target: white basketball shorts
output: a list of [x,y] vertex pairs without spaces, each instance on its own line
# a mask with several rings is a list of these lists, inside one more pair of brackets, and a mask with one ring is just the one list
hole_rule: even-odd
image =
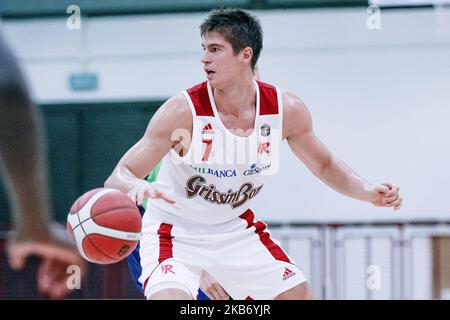
[[305,281],[303,273],[271,237],[266,225],[262,221],[254,220],[254,212],[248,210],[239,217],[226,223],[212,225],[196,224],[179,217],[167,214],[146,211],[143,222],[143,232],[140,244],[140,250],[142,273],[139,279],[143,285],[145,295],[147,299],[156,292],[163,289],[174,288],[183,290],[191,295],[194,300],[197,296],[202,269],[212,275],[234,300],[273,299],[282,293]]

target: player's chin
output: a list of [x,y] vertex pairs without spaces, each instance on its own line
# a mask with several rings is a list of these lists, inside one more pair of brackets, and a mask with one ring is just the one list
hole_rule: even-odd
[[211,86],[215,89],[220,89],[224,87],[224,81],[221,79],[217,78],[217,76],[213,76],[215,77],[208,78],[208,80]]
[[217,87],[217,80],[213,77],[207,76],[207,79],[211,86],[215,88]]

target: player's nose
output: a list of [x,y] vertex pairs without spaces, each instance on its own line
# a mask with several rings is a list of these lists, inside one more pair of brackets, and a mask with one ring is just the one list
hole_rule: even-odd
[[211,59],[207,51],[205,51],[202,56],[201,59],[201,63],[204,64],[209,64],[211,63]]

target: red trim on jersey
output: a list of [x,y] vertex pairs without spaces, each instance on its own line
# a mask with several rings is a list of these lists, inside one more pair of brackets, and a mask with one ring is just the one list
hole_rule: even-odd
[[276,260],[283,261],[291,263],[288,257],[280,247],[270,238],[270,234],[264,231],[267,227],[267,225],[261,221],[254,222],[254,213],[249,209],[239,217],[247,221],[247,228],[255,226],[255,233],[257,233],[261,241],[271,254]]
[[248,296],[244,299],[247,300],[255,300],[249,296]]
[[278,106],[278,101],[277,92],[275,87],[269,84],[258,81],[257,82],[259,86],[260,96],[260,115],[266,115],[277,114],[279,113]]
[[187,90],[187,92],[192,100],[195,111],[197,116],[214,116],[214,114],[211,103],[209,97],[207,87],[207,81],[199,84]]
[[173,257],[173,245],[172,240],[173,236],[171,234],[172,229],[173,225],[164,223],[162,223],[159,228],[158,231],[160,245],[159,248],[159,256],[158,260],[159,264],[152,272],[148,278],[144,282],[143,287],[145,292],[147,284],[151,276],[158,266],[165,260]]

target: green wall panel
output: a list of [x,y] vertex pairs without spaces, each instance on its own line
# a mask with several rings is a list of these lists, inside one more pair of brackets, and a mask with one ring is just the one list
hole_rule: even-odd
[[83,181],[83,189],[88,190],[94,188],[103,186],[104,181],[108,178],[117,163],[126,151],[134,145],[143,135],[149,120],[151,116],[138,111],[131,110],[125,113],[103,113],[97,112],[84,119],[84,127],[83,138],[84,144],[83,151]]
[[70,205],[77,197],[79,190],[79,161],[80,157],[79,150],[79,114],[72,112],[64,113],[47,113],[45,116],[45,125],[47,136],[48,167],[49,179],[49,194],[52,204],[53,214],[58,220],[62,220],[68,213]]
[[[161,105],[162,101],[155,101],[151,102],[105,103],[50,105],[41,106],[42,111],[46,143],[49,194],[53,215],[57,221],[65,223],[68,211],[73,202],[83,193],[93,188],[102,187],[104,182],[109,176],[117,163],[124,153],[142,137],[150,120],[157,108]],[[3,185],[0,185],[0,226],[9,224],[11,222],[6,194]]]

